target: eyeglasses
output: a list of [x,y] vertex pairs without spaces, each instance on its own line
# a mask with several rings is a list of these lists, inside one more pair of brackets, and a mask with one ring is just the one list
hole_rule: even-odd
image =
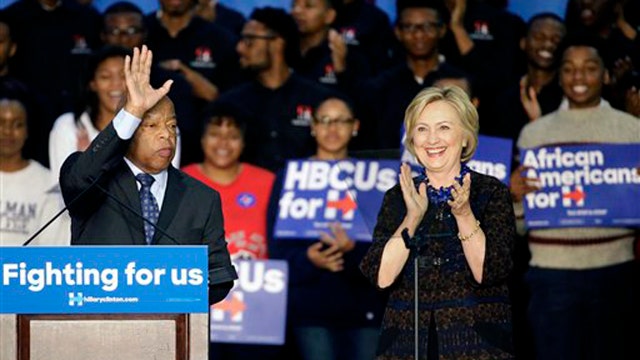
[[335,124],[336,125],[343,128],[355,122],[355,118],[337,119],[333,119],[327,116],[325,116],[318,118],[314,118],[314,122],[319,126],[328,127]]
[[427,34],[434,34],[442,26],[442,22],[425,22],[423,23],[399,23],[398,25],[401,31],[411,33],[415,33],[421,31]]
[[127,36],[133,36],[141,33],[145,30],[139,27],[129,27],[127,28],[108,28],[104,30],[105,34],[112,36],[118,36],[122,35]]
[[276,38],[276,36],[272,34],[263,35],[244,33],[246,34],[241,34],[241,36],[240,40],[245,46],[250,47],[253,45],[256,40],[272,40]]

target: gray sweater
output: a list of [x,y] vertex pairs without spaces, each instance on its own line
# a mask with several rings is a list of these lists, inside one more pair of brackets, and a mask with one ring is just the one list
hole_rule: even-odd
[[[587,228],[553,228],[530,230],[529,235],[529,246],[531,253],[530,266],[557,269],[590,269],[619,264],[633,259],[634,230],[626,228],[597,227]],[[517,142],[518,149],[572,143],[640,143],[640,119],[612,108],[604,101],[601,106],[587,109],[561,109],[526,125],[522,130]],[[522,204],[518,202],[515,206],[517,215],[522,213]]]

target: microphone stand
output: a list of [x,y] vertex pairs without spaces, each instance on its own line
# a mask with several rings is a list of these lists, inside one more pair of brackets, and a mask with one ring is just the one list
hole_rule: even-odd
[[75,202],[96,185],[104,173],[102,170],[101,173],[93,179],[91,183],[77,195],[68,203],[56,214],[44,225],[41,227],[22,244],[22,246],[27,246],[41,233],[52,223],[73,205]]
[[410,250],[410,257],[413,253],[414,259],[413,258],[414,278],[414,359],[419,360],[419,281],[418,277],[419,263],[419,257],[421,245],[415,238],[415,233],[413,240],[408,233],[408,229],[405,228],[401,233],[406,248]]
[[416,247],[415,251],[414,264],[414,345],[414,359],[419,360],[419,297],[418,293],[419,287],[418,272],[419,266],[418,262],[419,252],[419,247]]

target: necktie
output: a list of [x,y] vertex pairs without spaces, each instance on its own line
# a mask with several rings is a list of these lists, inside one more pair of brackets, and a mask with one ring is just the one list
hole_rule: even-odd
[[[155,180],[151,175],[144,173],[136,175],[136,179],[142,184],[139,195],[141,203],[143,217],[154,224],[157,222],[159,215],[159,209],[155,198],[150,190],[152,184]],[[151,245],[155,230],[152,225],[145,221],[144,223],[145,239],[147,244]]]

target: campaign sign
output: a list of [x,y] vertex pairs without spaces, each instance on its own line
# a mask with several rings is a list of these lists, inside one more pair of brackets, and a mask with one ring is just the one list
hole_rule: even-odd
[[[504,138],[479,135],[478,140],[478,145],[473,157],[467,164],[470,168],[479,173],[495,177],[505,184],[509,185],[511,167],[512,153],[512,140]],[[424,173],[424,167],[418,163],[417,159],[406,150],[402,144],[402,151],[401,160],[410,164],[412,168],[414,175]]]
[[230,292],[224,300],[211,306],[210,325],[210,338],[212,342],[279,345],[284,344],[286,315],[288,275],[287,261],[282,260],[236,260],[234,262],[239,278]]
[[289,239],[318,239],[321,232],[330,232],[329,226],[333,223],[340,223],[351,239],[358,241],[371,241],[376,218],[385,192],[397,183],[399,162],[392,160],[347,159],[338,161],[294,160],[288,162],[282,191],[280,195],[278,213],[274,230],[276,238]]
[[640,226],[640,208],[636,202],[640,197],[640,175],[636,172],[640,164],[640,144],[595,144],[591,145],[552,146],[521,150],[522,165],[529,167],[523,174],[529,178],[535,178],[540,190],[525,195],[523,200],[525,213],[525,223],[530,228],[609,226]]
[[0,247],[1,278],[0,297],[0,313],[56,314],[93,313],[208,313],[207,273],[208,259],[207,246],[72,246],[68,247]]
[[473,170],[486,175],[494,176],[506,185],[509,185],[512,157],[512,140],[504,138],[480,135],[478,138],[478,145],[475,153],[472,159],[468,161],[467,165]]

